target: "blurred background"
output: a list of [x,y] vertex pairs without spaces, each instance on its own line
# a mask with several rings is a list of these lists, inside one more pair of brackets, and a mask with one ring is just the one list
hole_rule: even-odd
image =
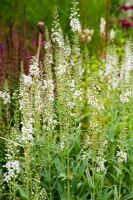
[[[31,56],[35,55],[37,50],[38,42],[38,33],[37,24],[39,21],[43,21],[46,27],[50,30],[52,26],[53,14],[54,9],[57,5],[60,15],[60,21],[64,34],[70,35],[69,21],[71,2],[71,0],[32,0],[28,1],[24,0],[0,0],[0,87],[3,87],[5,80],[8,80],[9,87],[17,85],[19,78],[20,70],[21,66],[21,62],[23,62],[24,68],[25,73],[28,73],[28,69],[29,63]],[[100,35],[99,33],[100,19],[103,18],[108,22],[108,28],[111,29],[113,28],[116,34],[116,42],[120,42],[123,41],[123,38],[127,37],[133,33],[133,4],[132,0],[80,0],[80,6],[79,4],[81,18],[81,22],[82,26],[94,30],[94,34],[92,42],[88,46],[95,55],[99,46]]]

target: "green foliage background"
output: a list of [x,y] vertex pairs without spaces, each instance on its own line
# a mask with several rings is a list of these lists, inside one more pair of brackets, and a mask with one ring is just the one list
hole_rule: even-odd
[[[23,8],[25,3],[26,5],[26,9],[28,25],[29,24],[35,25],[38,21],[44,21],[47,26],[51,28],[53,13],[54,7],[57,6],[59,10],[61,18],[61,23],[64,29],[68,31],[69,31],[68,25],[68,21],[70,12],[71,0],[37,0],[39,1],[33,0],[27,0],[29,1],[23,0],[19,0],[18,3],[17,16],[18,14],[18,20],[20,24],[20,26],[23,21]],[[99,22],[100,18],[105,16],[106,0],[99,0],[101,1],[95,0],[87,0],[87,8],[86,6],[87,19],[86,21],[88,26],[91,28],[98,29],[99,27]],[[2,19],[3,20],[7,22],[11,17],[14,20],[12,21],[16,20],[16,13],[14,9],[14,7],[16,0],[0,0],[0,11]],[[111,11],[115,12],[117,10],[117,6],[119,2],[118,0],[112,0],[110,1],[111,7]],[[82,4],[81,6],[81,17],[82,15]],[[81,5],[83,0],[80,0]]]

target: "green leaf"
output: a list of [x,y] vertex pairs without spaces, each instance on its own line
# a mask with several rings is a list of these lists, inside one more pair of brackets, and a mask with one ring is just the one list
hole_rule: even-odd
[[77,188],[78,183],[80,183],[80,181],[85,171],[86,166],[85,162],[81,162],[79,163],[78,163],[74,169],[73,178],[71,185],[72,186],[72,190],[75,191]]
[[113,192],[113,190],[111,190],[111,191],[107,193],[107,190],[105,193],[102,198],[102,200],[109,200]]
[[24,200],[29,200],[29,199],[28,195],[24,189],[24,187],[23,189],[20,185],[16,185],[16,187],[18,190],[20,194],[20,195],[23,199]]
[[55,166],[59,174],[64,173],[64,171],[65,171],[61,162],[57,156],[54,160],[55,162]]
[[89,195],[90,192],[88,192],[85,194],[81,197],[80,196],[80,200],[86,200],[88,195]]
[[122,200],[128,200],[132,198],[133,198],[133,192],[131,192],[131,193],[123,197]]
[[58,182],[57,187],[57,189],[59,193],[61,200],[68,200],[63,188],[64,186],[64,184],[59,184]]

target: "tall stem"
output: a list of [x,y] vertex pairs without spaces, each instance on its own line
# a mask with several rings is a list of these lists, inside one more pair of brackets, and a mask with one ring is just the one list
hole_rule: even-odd
[[42,35],[43,34],[39,33],[38,46],[37,53],[36,58],[37,56],[37,61],[39,61],[40,52],[41,48]]
[[110,8],[110,0],[106,0],[106,31],[105,44],[107,48],[108,38],[108,34],[109,26],[109,22]]
[[[68,200],[70,200],[70,189],[69,178],[67,180],[67,192]],[[69,176],[69,153],[67,156],[67,175]]]
[[83,23],[82,28],[85,29],[86,29],[86,23],[87,11],[86,13],[87,5],[87,1],[86,0],[82,0],[82,13]]

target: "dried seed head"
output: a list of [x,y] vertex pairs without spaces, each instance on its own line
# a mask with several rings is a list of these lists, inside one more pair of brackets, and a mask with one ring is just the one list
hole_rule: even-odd
[[81,41],[86,42],[90,42],[92,39],[93,33],[94,35],[94,30],[84,29],[83,28],[82,32],[79,32],[79,36],[81,40]]
[[40,33],[43,34],[44,30],[44,26],[45,26],[44,22],[41,22],[41,21],[37,23],[38,28]]

